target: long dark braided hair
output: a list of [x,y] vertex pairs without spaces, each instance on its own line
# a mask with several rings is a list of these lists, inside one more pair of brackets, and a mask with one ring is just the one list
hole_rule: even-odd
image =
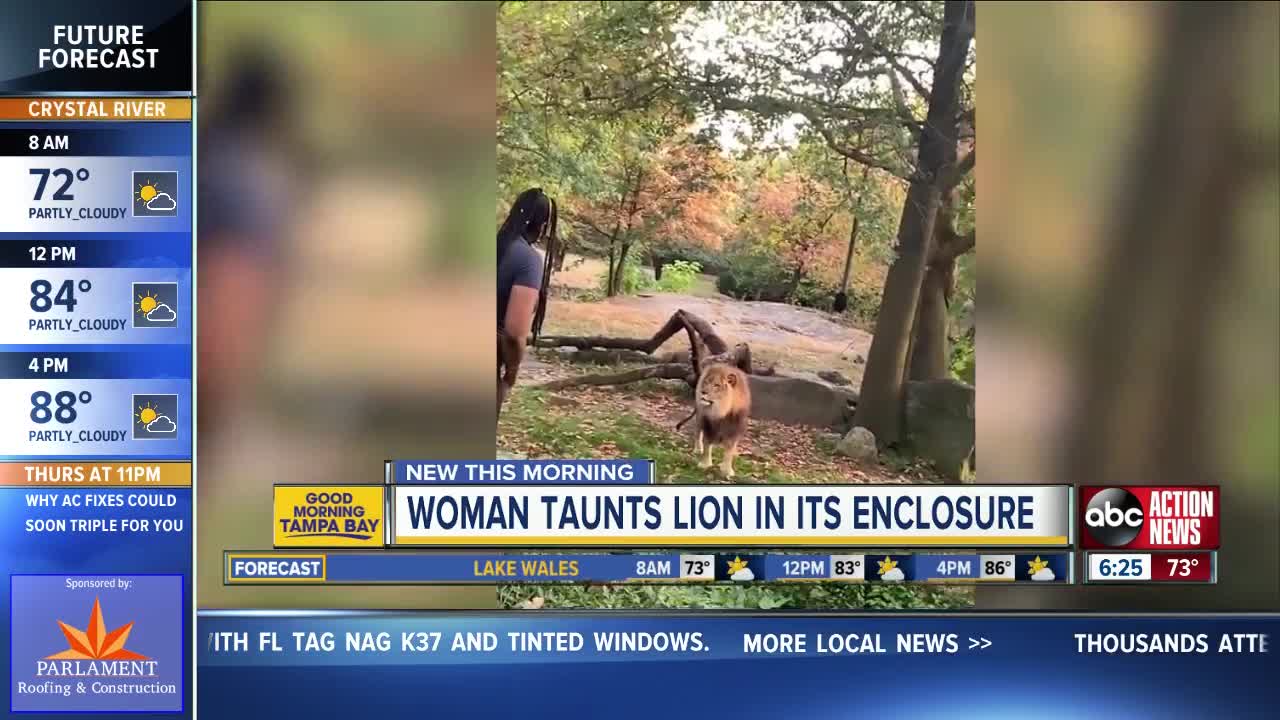
[[545,193],[542,188],[531,188],[523,192],[517,197],[497,234],[497,259],[500,264],[513,243],[523,238],[532,244],[542,244],[544,248],[544,259],[539,297],[532,326],[533,342],[537,342],[545,316],[550,279],[553,269],[558,237],[558,209],[556,201]]

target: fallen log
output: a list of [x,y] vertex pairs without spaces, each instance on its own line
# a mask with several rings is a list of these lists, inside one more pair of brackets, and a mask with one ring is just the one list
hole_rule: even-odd
[[573,352],[565,354],[562,358],[571,362],[587,364],[614,365],[628,362],[632,363],[655,364],[666,362],[678,362],[673,360],[665,360],[660,357],[634,350],[602,350],[592,348],[588,349],[579,349]]
[[[618,385],[651,378],[684,379],[690,386],[695,385],[701,369],[708,364],[723,363],[735,366],[749,374],[774,375],[772,367],[757,370],[753,367],[749,345],[741,344],[731,347],[704,319],[680,309],[651,337],[646,339],[597,336],[541,336],[536,347],[573,347],[578,349],[575,358],[590,361],[615,358],[639,362],[658,363],[650,367],[619,373],[590,375],[553,381],[539,385],[543,389],[558,389],[586,385]],[[687,351],[676,351],[654,355],[655,351],[682,329],[686,332],[691,348]]]
[[598,386],[627,384],[650,378],[669,379],[680,379],[692,383],[691,366],[682,364],[659,364],[613,374],[597,374],[565,378],[548,382],[535,386],[540,389],[555,390],[578,386]]
[[587,349],[592,348],[634,350],[650,353],[654,352],[668,340],[682,329],[700,338],[709,353],[713,355],[729,352],[729,345],[714,330],[707,321],[683,310],[678,310],[653,336],[647,339],[609,337],[603,336],[541,336],[537,343],[537,347],[558,347],[563,346]]

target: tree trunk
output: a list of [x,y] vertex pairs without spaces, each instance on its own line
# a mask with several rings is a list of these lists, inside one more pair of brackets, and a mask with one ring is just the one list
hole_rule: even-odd
[[[840,288],[833,304],[833,312],[842,313],[848,308],[848,289],[853,267],[853,261],[860,224],[860,213],[866,189],[870,168],[864,165],[861,177],[861,182],[858,192],[851,205],[852,221],[847,251]],[[848,161],[846,158],[844,173],[846,185],[848,184],[848,176],[847,171]],[[861,133],[859,133],[859,143],[861,143]]]
[[610,238],[607,275],[605,290],[607,296],[613,296],[615,284],[615,266],[617,238],[616,228],[614,233]]
[[661,280],[663,264],[661,256],[656,252],[650,252],[650,260],[654,273],[655,283]]
[[956,259],[974,248],[975,237],[973,233],[961,236],[953,228],[955,195],[954,191],[945,194],[935,218],[932,249],[923,282],[908,355],[908,377],[912,380],[930,380],[945,379],[950,376],[949,327],[949,307],[953,290]]
[[805,269],[804,263],[798,263],[795,268],[783,294],[782,301],[787,302],[791,302],[798,288],[804,277]]
[[852,269],[852,265],[859,225],[859,218],[855,215],[852,221],[848,246],[840,288],[833,302],[833,312],[842,313],[848,308],[848,287]]
[[611,297],[621,294],[623,287],[625,263],[630,249],[632,245],[632,241],[623,241],[619,249],[616,265],[612,273],[612,284],[607,295]]
[[568,251],[570,243],[567,238],[562,238],[557,244],[554,254],[553,261],[554,270],[557,272],[563,271],[564,264]]
[[926,121],[921,131],[917,167],[909,187],[899,226],[897,256],[887,274],[881,305],[863,379],[853,425],[868,428],[882,444],[893,444],[900,438],[904,379],[908,351],[921,288],[932,243],[933,226],[941,195],[942,175],[955,165],[957,128],[956,123],[958,90],[974,27],[974,4],[967,0],[948,0],[945,6],[944,22]]
[[843,270],[840,288],[840,293],[847,293],[853,265],[852,266],[860,220],[855,214],[852,221],[846,257]]
[[949,277],[954,270],[955,258],[948,258],[928,265],[922,284],[910,354],[909,376],[910,380],[927,380],[946,379],[949,375],[948,300]]

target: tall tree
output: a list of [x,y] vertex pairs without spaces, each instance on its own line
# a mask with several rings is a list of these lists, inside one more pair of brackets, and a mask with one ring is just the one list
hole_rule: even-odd
[[626,267],[636,245],[669,239],[673,233],[689,233],[694,242],[715,243],[722,226],[724,206],[730,200],[723,186],[729,176],[714,148],[698,142],[691,136],[667,129],[656,131],[650,126],[630,126],[617,137],[602,175],[602,191],[583,198],[573,198],[575,209],[566,216],[605,243],[609,264],[606,286],[607,295],[614,296],[621,292]]
[[[932,237],[941,196],[955,186],[960,168],[956,163],[957,119],[960,83],[974,31],[974,3],[954,0],[946,2],[938,56],[934,66],[934,80],[930,94],[926,121],[920,130],[917,169],[910,182],[898,234],[898,256],[889,270],[853,424],[870,429],[882,443],[892,443],[900,437],[903,390],[907,357],[920,293],[932,247]],[[975,158],[972,150],[966,159],[970,168]]]
[[839,239],[835,219],[843,208],[841,195],[817,178],[794,170],[789,170],[774,177],[761,177],[751,194],[739,228],[740,238],[762,250],[767,251],[785,266],[785,284],[776,290],[776,299],[790,300],[802,282]]
[[540,2],[505,2],[499,8],[497,54],[497,156],[499,188],[504,208],[513,194],[535,184],[561,195],[599,191],[601,153],[607,153],[618,123],[630,121],[633,116],[679,114],[680,96],[665,92],[663,69],[669,65],[671,28],[686,8],[672,2],[610,3]]
[[[909,183],[898,227],[895,257],[888,273],[854,422],[871,430],[883,444],[893,444],[901,434],[902,391],[917,308],[931,249],[935,217],[942,198],[973,165],[972,151],[963,163],[957,163],[958,128],[963,116],[972,113],[972,95],[966,83],[975,28],[974,3],[970,0],[948,0],[938,15],[936,3],[884,2],[752,3],[714,6],[717,11],[737,19],[734,42],[719,41],[719,60],[696,63],[684,79],[686,90],[717,111],[745,113],[763,132],[799,116],[839,155],[899,176]],[[920,48],[937,44],[933,58],[924,57]]]

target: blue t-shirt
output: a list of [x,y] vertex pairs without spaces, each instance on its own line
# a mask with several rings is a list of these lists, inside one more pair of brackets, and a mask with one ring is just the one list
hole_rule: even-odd
[[508,303],[512,289],[517,286],[541,289],[543,262],[542,257],[523,237],[511,243],[505,255],[499,263],[497,271],[498,299],[498,328],[504,327]]

